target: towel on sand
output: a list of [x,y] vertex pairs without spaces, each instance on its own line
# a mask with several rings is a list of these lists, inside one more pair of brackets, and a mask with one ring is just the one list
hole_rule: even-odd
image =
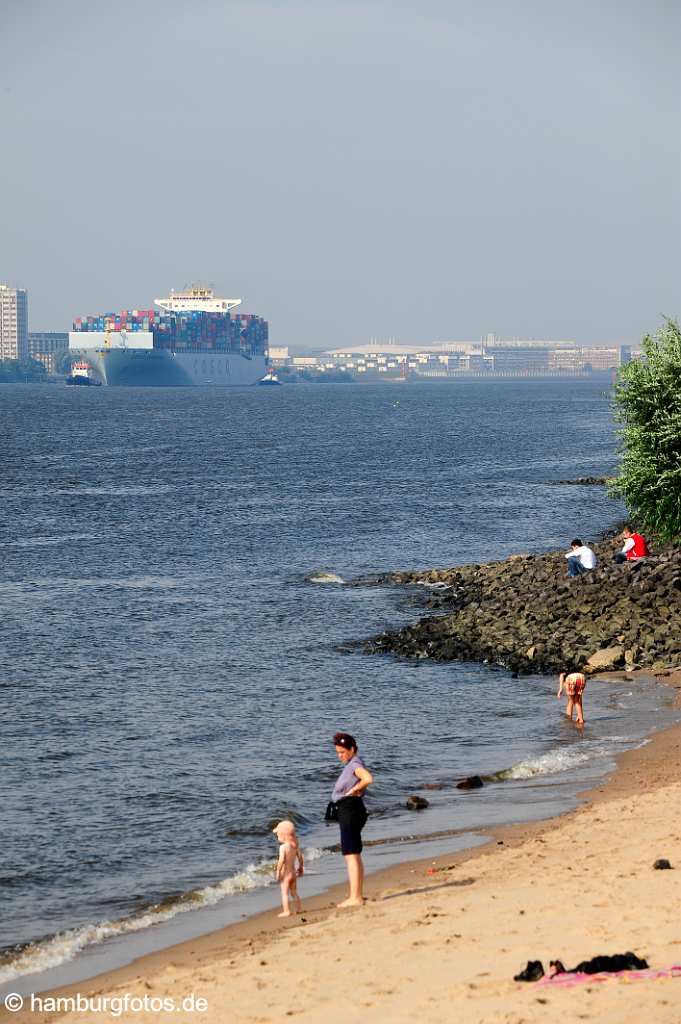
[[604,972],[593,974],[589,974],[582,972],[567,972],[558,974],[553,977],[545,976],[535,983],[538,985],[547,986],[572,987],[581,984],[592,982],[602,982],[611,979],[622,979],[626,981],[647,980],[654,980],[664,978],[681,978],[681,965],[674,965],[668,968],[660,969],[650,968],[642,970],[630,970],[615,972]]

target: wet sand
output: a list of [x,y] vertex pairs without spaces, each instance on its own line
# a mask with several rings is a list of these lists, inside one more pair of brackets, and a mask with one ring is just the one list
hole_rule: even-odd
[[[617,770],[607,782],[586,794],[580,808],[549,821],[494,829],[486,846],[431,860],[402,863],[368,877],[365,908],[340,911],[334,907],[346,890],[339,886],[304,902],[304,915],[282,923],[274,910],[140,959],[126,967],[40,997],[78,994],[147,1000],[149,1008],[140,1012],[0,1012],[1,1021],[151,1021],[172,1020],[263,1024],[291,1018],[304,1022],[462,1021],[466,1024],[522,1024],[541,1020],[629,1022],[646,1018],[662,1024],[679,1024],[681,979],[598,981],[567,990],[512,982],[513,976],[530,960],[562,959],[568,966],[596,954],[635,951],[657,969],[681,963],[681,826],[678,819],[681,808],[681,725],[656,734],[646,746],[619,756]],[[207,1002],[207,1009],[182,1011],[182,1001],[192,994]],[[677,870],[653,871],[654,860],[666,856]],[[657,677],[681,689],[681,671]],[[174,999],[179,1013],[160,1008],[161,999]]]

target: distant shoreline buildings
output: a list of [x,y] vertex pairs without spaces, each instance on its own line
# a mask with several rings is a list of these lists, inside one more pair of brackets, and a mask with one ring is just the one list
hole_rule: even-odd
[[288,348],[270,347],[270,361],[275,367],[305,374],[335,374],[342,372],[358,380],[402,378],[410,377],[435,380],[465,377],[543,377],[582,376],[615,370],[636,356],[628,345],[602,346],[579,346],[573,341],[527,340],[503,340],[488,334],[481,342],[447,342],[417,346],[399,344],[392,339],[388,342],[372,341],[366,344],[329,350],[315,356],[290,356]]
[[28,332],[28,356],[42,363],[50,376],[59,373],[61,358],[68,349],[68,332]]
[[[627,345],[585,346],[569,340],[501,339],[492,333],[477,342],[451,341],[414,345],[402,344],[393,338],[348,345],[314,354],[298,355],[287,346],[269,345],[269,362],[282,373],[282,379],[335,379],[365,381],[400,379],[442,380],[472,377],[499,378],[588,376],[595,373],[611,372],[640,355],[640,351]],[[54,376],[64,371],[69,348],[69,333],[53,331],[28,332],[28,290],[0,284],[0,360],[36,360],[42,363],[49,375]],[[101,321],[112,330],[122,329],[123,323],[133,331],[138,326],[110,313],[111,323]],[[86,328],[80,320],[73,325],[75,330],[93,329],[94,323]]]
[[28,294],[26,289],[14,288],[0,283],[0,360],[26,360],[28,356]]

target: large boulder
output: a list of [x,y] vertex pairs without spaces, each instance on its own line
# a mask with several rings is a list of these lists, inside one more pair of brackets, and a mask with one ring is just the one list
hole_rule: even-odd
[[468,777],[457,784],[456,788],[464,790],[469,790],[481,788],[483,787],[483,782],[479,775],[473,775],[475,776]]
[[[399,631],[388,632],[368,642],[365,649],[420,659],[475,661],[506,667],[511,674],[559,672],[569,665],[588,665],[587,672],[634,667],[647,669],[657,664],[678,665],[681,661],[681,546],[666,546],[657,557],[621,566],[611,562],[618,543],[614,535],[595,546],[599,562],[597,568],[575,580],[566,579],[563,551],[531,556],[517,556],[502,562],[415,573],[400,573],[385,578],[386,582],[420,584],[419,593],[431,595],[432,606],[441,611]],[[434,588],[435,583],[445,584],[452,589]]]
[[625,661],[625,649],[621,646],[614,646],[601,649],[592,654],[587,660],[584,671],[587,673],[595,673],[601,671],[607,671],[621,668]]
[[419,811],[429,807],[429,801],[426,799],[417,795],[412,795],[407,798],[405,806],[409,809]]

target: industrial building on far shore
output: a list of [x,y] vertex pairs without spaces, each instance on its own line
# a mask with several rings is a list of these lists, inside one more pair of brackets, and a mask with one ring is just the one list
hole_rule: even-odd
[[59,372],[60,366],[60,359],[68,352],[68,332],[28,332],[28,356],[42,363],[49,374],[53,375]]
[[328,350],[316,355],[300,356],[290,355],[288,347],[270,347],[270,360],[274,366],[299,373],[336,374],[340,371],[359,380],[413,377],[427,379],[454,379],[462,377],[548,377],[583,376],[615,370],[638,354],[626,345],[596,346],[581,346],[572,341],[528,340],[502,340],[491,334],[478,342],[455,341],[421,345],[402,345],[392,339]]

